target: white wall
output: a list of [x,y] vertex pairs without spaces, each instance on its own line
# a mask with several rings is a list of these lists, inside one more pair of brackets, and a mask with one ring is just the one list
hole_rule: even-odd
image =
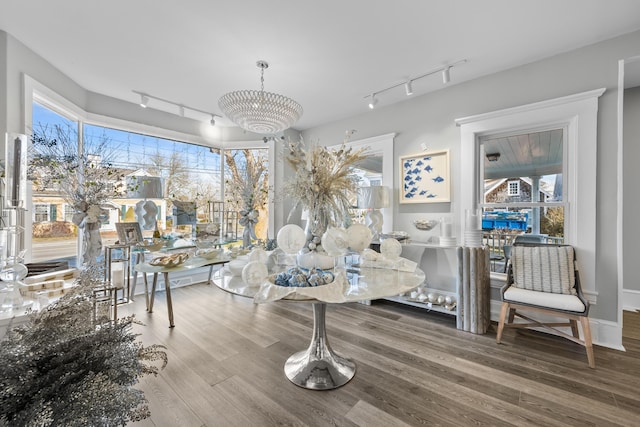
[[[640,291],[640,275],[637,267],[640,260],[638,245],[640,241],[640,202],[639,191],[637,186],[640,181],[640,169],[637,164],[640,159],[640,86],[625,90],[624,97],[624,130],[623,169],[625,186],[623,231],[624,235],[624,290]],[[640,308],[640,305],[635,304],[635,308]]]
[[[640,54],[640,32],[634,33],[472,81],[447,87],[437,92],[409,99],[398,104],[366,111],[363,103],[363,114],[302,132],[305,138],[313,138],[329,145],[340,140],[346,129],[357,129],[358,139],[396,131],[394,157],[420,152],[422,143],[433,149],[449,148],[451,152],[451,171],[454,181],[460,176],[460,132],[454,123],[454,119],[564,96],[604,87],[608,91],[599,99],[598,148],[597,191],[596,276],[598,303],[590,311],[593,317],[613,322],[617,321],[616,216],[616,113],[618,60]],[[396,205],[394,217],[394,229],[414,232],[411,220],[419,216],[438,216],[442,213],[453,213],[458,217],[456,202],[458,195],[453,192],[451,203],[435,204]],[[398,188],[397,163],[393,186]],[[454,182],[454,188],[460,183]]]

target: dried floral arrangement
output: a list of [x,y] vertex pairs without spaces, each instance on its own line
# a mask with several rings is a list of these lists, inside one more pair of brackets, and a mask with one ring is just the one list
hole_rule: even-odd
[[244,247],[250,247],[252,240],[258,239],[255,228],[258,224],[261,210],[263,210],[268,200],[269,189],[268,180],[268,161],[261,152],[265,150],[241,149],[243,150],[225,150],[224,155],[229,171],[229,176],[225,181],[225,196],[227,203],[240,214],[239,224],[244,227],[243,238]]
[[[124,425],[128,422],[147,418],[150,414],[143,392],[134,388],[140,377],[149,374],[156,375],[167,363],[167,356],[162,345],[143,346],[131,331],[134,318],[128,317],[99,325],[93,324],[93,289],[100,283],[103,272],[97,266],[88,266],[78,277],[74,290],[32,316],[28,324],[10,329],[0,345],[0,425],[49,426],[73,426]],[[160,369],[151,362],[162,361]]]
[[225,150],[224,153],[230,176],[225,181],[225,196],[229,204],[236,210],[248,210],[261,209],[266,205],[269,191],[268,182],[268,164],[261,154],[261,153],[251,149],[243,149],[241,150]]
[[361,161],[366,158],[366,149],[362,148],[355,150],[346,146],[346,139],[338,149],[313,144],[306,148],[302,139],[295,142],[289,142],[286,159],[295,172],[295,176],[284,185],[284,192],[295,200],[294,208],[301,206],[309,212],[310,220],[317,228],[316,232],[319,233],[328,226],[343,226],[349,215],[348,211],[351,207],[350,200],[357,190],[358,178],[353,172],[354,167]]
[[101,251],[101,238],[99,232],[102,220],[108,218],[107,208],[118,208],[109,201],[124,191],[123,172],[114,166],[111,160],[115,157],[117,150],[106,136],[96,140],[84,140],[84,153],[78,154],[77,134],[75,130],[58,125],[51,127],[45,126],[34,130],[32,138],[32,147],[29,163],[29,177],[35,188],[42,192],[59,193],[74,210],[72,221],[83,230],[84,246],[82,263],[94,262]]

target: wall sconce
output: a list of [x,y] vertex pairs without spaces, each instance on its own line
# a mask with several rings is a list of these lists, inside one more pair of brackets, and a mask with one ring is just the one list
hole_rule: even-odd
[[497,153],[488,153],[487,152],[486,157],[489,162],[493,162],[497,161],[500,157],[500,153],[499,152]]

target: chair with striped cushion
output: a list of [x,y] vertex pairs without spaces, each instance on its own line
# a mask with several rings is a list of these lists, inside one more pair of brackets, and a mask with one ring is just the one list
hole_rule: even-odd
[[[545,327],[564,337],[585,347],[590,368],[595,368],[595,363],[588,315],[589,304],[581,292],[579,277],[575,262],[575,254],[573,246],[524,243],[513,243],[506,284],[502,289],[502,304],[496,340],[500,344],[505,327],[521,328],[532,327]],[[541,322],[524,315],[519,311],[524,311],[568,319],[563,322]],[[577,321],[582,325],[583,339],[580,339]],[[560,327],[570,327],[571,335],[558,329]],[[527,322],[514,322],[516,316]]]

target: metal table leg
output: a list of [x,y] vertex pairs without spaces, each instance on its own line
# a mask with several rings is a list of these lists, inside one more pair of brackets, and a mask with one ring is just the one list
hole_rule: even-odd
[[287,360],[284,367],[285,374],[290,381],[299,386],[307,389],[322,390],[335,389],[345,384],[352,379],[356,371],[355,363],[334,353],[330,347],[326,336],[325,323],[326,303],[313,303],[314,325],[313,334],[310,345],[307,350],[296,353]]
[[170,288],[169,273],[165,272],[164,275],[165,285],[166,297],[168,312],[169,321],[170,325],[169,327],[171,328],[175,327],[174,322],[172,303],[171,292]]
[[[132,252],[131,255],[132,258],[135,256],[135,260],[133,260],[133,258],[131,263],[132,267],[131,266],[132,282],[129,297],[130,301],[134,301],[136,285],[137,285],[137,276],[136,265],[140,262],[141,258],[141,253],[137,252]],[[146,273],[145,276],[146,278]]]
[[153,279],[151,293],[147,307],[148,312],[151,313],[153,312],[153,308],[158,277],[158,273],[153,273]]

